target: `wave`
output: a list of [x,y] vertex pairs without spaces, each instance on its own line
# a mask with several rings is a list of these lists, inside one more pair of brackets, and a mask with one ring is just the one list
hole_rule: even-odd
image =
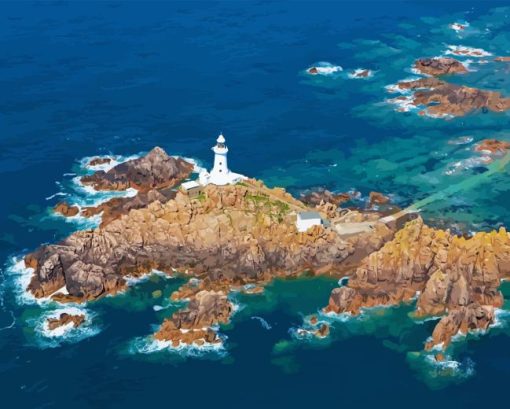
[[177,346],[173,346],[171,342],[158,340],[151,336],[139,337],[130,342],[128,349],[128,352],[133,355],[138,354],[149,354],[166,352],[188,357],[202,357],[211,353],[215,354],[226,355],[226,350],[224,344],[227,337],[223,335],[220,336],[221,342],[219,343],[210,343],[204,342],[204,345],[188,344],[181,343]]
[[448,55],[463,56],[467,56],[479,58],[485,57],[492,56],[492,53],[480,48],[476,48],[458,45],[448,45],[445,54]]
[[465,22],[456,22],[449,24],[449,28],[457,32],[462,32],[469,27],[469,23],[464,21]]
[[309,75],[317,75],[330,76],[336,74],[337,74],[343,71],[343,67],[336,65],[334,65],[328,62],[318,62],[318,63],[308,68],[306,71]]
[[252,316],[251,319],[259,321],[259,322],[264,329],[268,330],[272,329],[272,327],[266,320],[261,317],[257,316]]
[[448,140],[448,144],[453,145],[464,145],[473,142],[474,138],[471,136],[462,136],[460,137]]

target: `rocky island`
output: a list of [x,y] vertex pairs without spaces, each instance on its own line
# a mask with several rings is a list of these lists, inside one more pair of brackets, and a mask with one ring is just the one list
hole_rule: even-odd
[[[430,349],[439,345],[446,348],[454,335],[460,331],[488,328],[494,321],[494,309],[502,306],[503,298],[499,290],[500,280],[510,277],[510,238],[504,229],[467,238],[427,226],[419,216],[402,212],[398,218],[388,218],[370,207],[388,203],[389,197],[377,192],[371,192],[368,209],[343,209],[338,207],[353,194],[337,194],[324,190],[309,192],[299,201],[281,188],[268,188],[260,181],[248,179],[224,186],[205,185],[197,195],[183,189],[172,189],[189,175],[193,166],[182,159],[172,158],[158,147],[144,157],[118,165],[107,172],[99,171],[83,180],[101,189],[109,186],[118,189],[136,186],[140,193],[133,198],[113,199],[95,209],[83,211],[102,214],[103,223],[96,229],[76,232],[59,243],[44,245],[25,257],[25,265],[34,271],[27,290],[37,297],[50,297],[61,303],[89,301],[124,290],[130,277],[139,277],[157,269],[170,275],[179,274],[188,279],[170,298],[189,302],[163,322],[153,337],[174,346],[193,343],[197,345],[222,343],[217,330],[219,325],[228,323],[234,310],[229,294],[234,290],[256,295],[275,277],[295,277],[306,271],[314,275],[325,274],[338,278],[349,276],[348,284],[333,290],[324,312],[358,314],[365,308],[409,302],[417,297],[415,316],[442,316],[425,348]],[[296,226],[296,214],[313,210],[328,222],[299,231]],[[328,336],[330,327],[320,322],[313,334],[318,337]],[[50,325],[80,324],[72,317],[61,317]]]

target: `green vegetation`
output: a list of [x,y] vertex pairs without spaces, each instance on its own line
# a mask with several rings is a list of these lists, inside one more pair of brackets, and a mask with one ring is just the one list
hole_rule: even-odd
[[200,201],[202,203],[204,203],[206,199],[207,198],[205,193],[202,191],[197,195],[196,199]]
[[261,193],[247,193],[246,200],[254,203],[258,211],[262,211],[268,214],[272,217],[274,217],[280,222],[282,221],[284,216],[289,212],[290,208],[288,204],[283,202],[279,200],[272,200],[268,195]]

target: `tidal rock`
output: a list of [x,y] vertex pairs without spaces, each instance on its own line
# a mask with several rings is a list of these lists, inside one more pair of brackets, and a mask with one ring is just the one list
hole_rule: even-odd
[[510,62],[510,56],[499,56],[494,59],[494,61],[499,62]]
[[503,154],[507,152],[510,148],[510,142],[502,141],[495,139],[485,139],[476,145],[475,150],[481,152],[485,152],[491,154]]
[[88,165],[91,167],[97,166],[105,164],[110,164],[112,160],[111,158],[107,157],[102,157],[104,158],[99,157],[91,159]]
[[75,314],[61,313],[58,318],[47,318],[47,325],[49,330],[55,330],[55,329],[66,325],[72,323],[75,328],[79,327],[81,325],[85,322],[85,315],[81,314]]
[[470,305],[451,310],[448,314],[441,319],[434,329],[431,340],[425,345],[425,349],[429,350],[437,346],[441,346],[444,351],[450,344],[453,337],[459,333],[466,334],[473,331],[480,330],[486,331],[494,322],[495,317],[494,312],[494,307],[489,305],[480,305],[475,302]]
[[76,216],[79,212],[80,210],[78,206],[70,205],[68,203],[64,202],[60,202],[55,206],[53,210],[57,213],[59,213],[66,217],[71,217]]
[[143,191],[172,187],[189,176],[193,169],[193,165],[180,158],[177,159],[169,156],[163,149],[157,147],[153,149],[144,157],[127,161],[116,166],[106,172],[101,170],[89,176],[85,176],[80,179],[83,184],[92,186],[95,190],[124,190],[129,188],[133,188]]
[[348,193],[333,193],[328,190],[324,189],[317,189],[301,195],[301,200],[306,204],[314,206],[318,206],[322,203],[331,203],[337,206],[343,203],[349,201],[353,197]]
[[443,57],[437,57],[433,58],[424,58],[420,59],[415,62],[415,69],[424,74],[436,76],[459,73],[464,73],[468,72],[465,66],[459,61],[453,58]]
[[390,198],[386,196],[379,192],[372,191],[369,195],[369,207],[373,207],[375,205],[383,205],[389,203],[390,199]]
[[423,113],[433,117],[464,116],[474,111],[483,111],[503,112],[510,109],[510,98],[505,98],[499,92],[482,90],[461,85],[448,83],[431,77],[432,78],[424,78],[412,81],[403,81],[398,83],[398,87],[404,90],[413,90],[414,92],[410,103],[416,107],[425,107]]

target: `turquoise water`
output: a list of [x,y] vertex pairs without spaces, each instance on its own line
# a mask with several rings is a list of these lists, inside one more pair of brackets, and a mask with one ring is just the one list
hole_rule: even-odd
[[[506,304],[490,334],[476,334],[455,342],[444,365],[435,364],[421,351],[437,320],[417,321],[412,317],[413,304],[369,310],[357,318],[320,315],[336,280],[308,277],[271,283],[263,295],[231,295],[238,309],[230,324],[219,329],[224,341],[223,349],[167,351],[147,338],[163,320],[183,304],[169,302],[169,294],[185,282],[180,277],[165,278],[156,273],[131,285],[126,293],[84,305],[65,306],[86,313],[89,322],[81,329],[50,337],[42,325],[45,319],[65,307],[49,302],[39,304],[22,292],[29,276],[20,263],[22,255],[43,243],[58,241],[77,229],[94,227],[99,220],[66,219],[53,215],[50,208],[63,199],[85,206],[103,201],[115,194],[86,191],[75,182],[90,156],[113,153],[121,161],[160,145],[171,154],[195,159],[199,166],[211,167],[211,147],[218,132],[223,130],[229,145],[229,165],[235,171],[264,180],[268,185],[285,187],[295,195],[318,185],[337,192],[359,190],[362,202],[371,190],[382,191],[402,207],[432,197],[436,199],[421,210],[427,222],[464,231],[490,229],[510,224],[508,168],[496,171],[472,147],[483,138],[508,139],[509,113],[477,113],[461,118],[441,119],[419,116],[416,111],[397,112],[385,87],[416,75],[410,69],[415,58],[441,55],[457,45],[481,48],[493,55],[469,61],[470,72],[450,81],[510,94],[508,64],[492,62],[494,56],[510,54],[509,21],[510,9],[497,2],[373,2],[326,3],[222,2],[165,3],[111,2],[4,2],[0,4],[0,85],[0,173],[4,193],[0,202],[1,305],[0,310],[0,389],[5,407],[138,407],[142,405],[250,407],[360,406],[439,407],[505,405],[503,390],[510,373]],[[308,319],[312,313],[331,326],[331,337],[323,339],[297,335],[300,328],[309,328]],[[344,69],[329,75],[308,76],[305,69],[322,61]],[[373,77],[352,80],[348,74],[359,68],[371,69]],[[460,34],[448,27],[453,22],[469,22],[469,27]],[[436,192],[453,192],[440,198]]]

